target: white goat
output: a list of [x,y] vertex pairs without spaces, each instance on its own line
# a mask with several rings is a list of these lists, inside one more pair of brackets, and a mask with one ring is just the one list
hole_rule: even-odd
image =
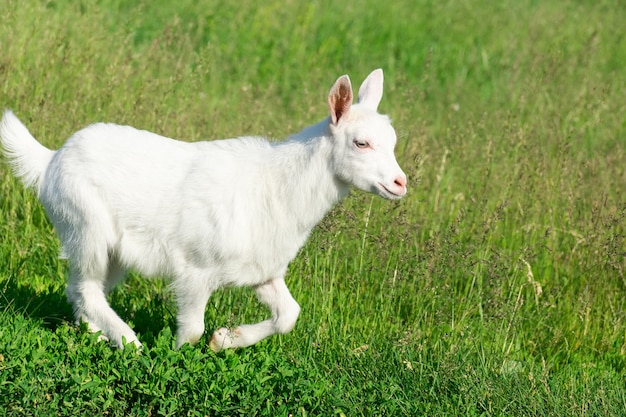
[[289,332],[295,325],[300,309],[285,284],[284,277],[289,262],[293,259],[313,228],[334,205],[347,195],[350,186],[391,199],[401,198],[406,192],[406,177],[394,157],[396,136],[388,117],[376,113],[383,91],[383,72],[379,69],[372,72],[359,88],[358,104],[353,105],[352,87],[348,75],[339,77],[329,93],[330,117],[279,143],[271,143],[261,138],[248,137],[192,143],[178,141],[126,126],[98,123],[77,132],[56,152],[41,145],[11,111],[5,111],[0,127],[2,146],[15,174],[27,186],[35,189],[62,242],[64,255],[70,260],[70,273],[66,293],[77,320],[86,322],[92,332],[99,331],[117,347],[131,342],[141,346],[134,331],[113,311],[105,296],[123,277],[128,268],[148,276],[165,276],[171,278],[177,304],[177,346],[198,341],[204,332],[204,311],[211,293],[222,286],[254,286],[259,299],[272,311],[272,318],[255,324],[241,325],[233,329],[220,328],[213,333],[210,343],[212,350],[249,346],[272,334]]

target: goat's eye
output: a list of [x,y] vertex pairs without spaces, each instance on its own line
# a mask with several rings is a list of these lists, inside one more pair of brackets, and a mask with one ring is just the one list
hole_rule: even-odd
[[367,141],[363,140],[356,139],[355,138],[354,143],[357,148],[364,149],[369,147],[369,143]]

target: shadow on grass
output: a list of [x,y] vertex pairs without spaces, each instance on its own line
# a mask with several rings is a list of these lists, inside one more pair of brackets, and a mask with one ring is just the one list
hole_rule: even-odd
[[4,306],[4,310],[9,309],[14,312],[23,314],[25,317],[41,321],[44,327],[54,331],[58,327],[64,323],[73,321],[72,308],[67,302],[63,290],[53,291],[38,291],[26,284],[19,285],[14,278],[9,276],[2,286],[2,294],[1,302]]
[[143,344],[154,345],[161,331],[167,327],[175,330],[175,306],[170,302],[167,289],[159,287],[154,280],[141,279],[131,276],[125,283],[114,289],[108,297],[110,305],[119,316],[132,327]]
[[[26,284],[18,283],[10,275],[0,286],[0,308],[5,311],[10,311],[41,323],[41,327],[54,332],[59,327],[65,324],[75,326],[72,307],[67,300],[63,288],[58,289],[38,290]],[[148,289],[143,285],[138,288],[130,288],[128,292],[124,287],[113,291],[109,297],[110,305],[124,321],[129,322],[134,331],[138,333],[142,343],[154,344],[161,330],[167,326],[174,328],[175,319],[169,304],[163,301],[163,297],[154,295],[155,291]],[[143,292],[150,292],[149,297],[141,297]],[[141,303],[133,302],[139,297]]]

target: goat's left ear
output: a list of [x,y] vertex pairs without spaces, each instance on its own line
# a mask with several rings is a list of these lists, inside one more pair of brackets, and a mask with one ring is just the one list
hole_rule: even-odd
[[328,100],[330,111],[330,116],[332,124],[337,124],[341,118],[345,116],[351,108],[353,99],[353,94],[349,76],[345,75],[339,77],[331,89],[329,95]]
[[376,69],[369,74],[360,87],[358,95],[358,102],[365,107],[376,110],[382,98],[383,92],[383,84],[384,78],[382,69]]

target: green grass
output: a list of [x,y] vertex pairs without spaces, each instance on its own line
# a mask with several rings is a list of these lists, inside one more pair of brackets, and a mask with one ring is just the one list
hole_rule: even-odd
[[[190,141],[252,134],[281,138],[326,116],[326,94],[338,75],[349,73],[356,86],[373,68],[384,67],[386,82],[381,111],[390,114],[399,136],[397,158],[409,176],[409,196],[396,203],[356,192],[329,214],[291,265],[287,282],[303,309],[296,328],[288,335],[272,337],[251,348],[212,354],[204,337],[197,346],[174,350],[175,310],[166,282],[131,276],[110,298],[115,309],[132,324],[146,346],[142,352],[114,350],[75,325],[63,292],[67,264],[58,258],[59,244],[40,204],[0,165],[0,415],[239,415],[616,416],[626,409],[626,75],[625,6],[620,1],[348,2],[220,2],[30,1],[5,1],[0,6],[0,106],[13,109],[41,142],[56,149],[75,131],[96,120],[123,123]],[[208,329],[267,317],[249,289],[229,289],[212,296],[205,315]]]

